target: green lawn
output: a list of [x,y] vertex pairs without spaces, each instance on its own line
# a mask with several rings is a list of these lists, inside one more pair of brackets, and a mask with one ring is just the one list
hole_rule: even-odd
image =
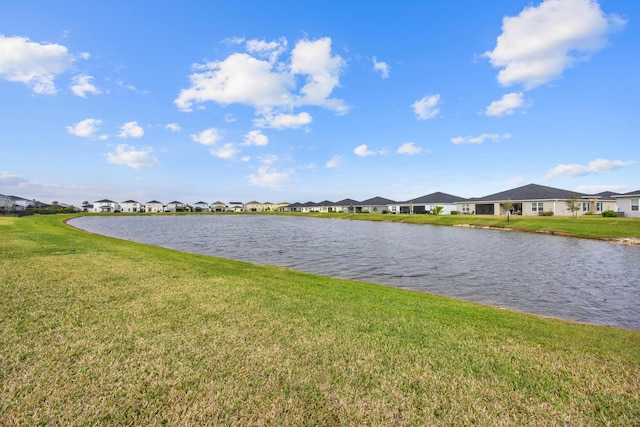
[[511,229],[515,231],[538,232],[587,238],[601,239],[627,237],[640,237],[640,218],[615,218],[596,216],[582,216],[578,218],[566,217],[524,216],[511,216],[508,220],[506,216],[492,215],[432,215],[378,214],[308,213],[301,214],[290,213],[284,215],[299,215],[328,218],[352,219],[438,225],[467,225],[477,227],[491,227],[507,229]]
[[333,279],[276,268],[183,253],[95,235],[65,226],[60,215],[0,219],[0,425],[423,425],[638,425],[640,421],[640,332],[584,325],[520,314],[436,296],[358,282]]

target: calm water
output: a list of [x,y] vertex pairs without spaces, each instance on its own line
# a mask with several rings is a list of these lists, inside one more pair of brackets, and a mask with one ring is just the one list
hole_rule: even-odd
[[640,248],[604,242],[544,235],[451,227],[278,216],[238,215],[199,215],[195,216],[157,216],[83,217],[72,220],[72,225],[97,233],[189,252],[270,265],[276,265],[334,277],[360,280],[448,296],[510,309],[583,322],[640,330]]

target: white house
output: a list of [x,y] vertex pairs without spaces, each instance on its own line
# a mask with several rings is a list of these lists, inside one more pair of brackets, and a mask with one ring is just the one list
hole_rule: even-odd
[[38,202],[20,197],[7,195],[8,196],[4,196],[0,195],[0,209],[3,208],[7,210],[22,211],[32,207],[45,207],[49,205]]
[[164,204],[161,202],[154,200],[150,201],[145,203],[145,212],[157,213],[158,212],[164,212]]
[[209,204],[206,202],[201,201],[194,203],[193,208],[195,212],[208,212],[209,210]]
[[177,201],[172,201],[166,205],[165,212],[182,212],[187,210],[187,206],[181,202]]
[[632,192],[616,195],[612,197],[616,199],[618,212],[623,214],[626,217],[640,217],[640,189]]
[[107,199],[96,201],[93,204],[93,212],[105,213],[116,212],[120,212],[120,207],[118,203]]
[[136,201],[132,200],[128,200],[120,203],[120,208],[121,212],[139,212],[143,211],[143,205],[140,203]]
[[241,202],[229,202],[229,204],[227,208],[227,211],[238,212],[243,212],[244,210],[244,204]]

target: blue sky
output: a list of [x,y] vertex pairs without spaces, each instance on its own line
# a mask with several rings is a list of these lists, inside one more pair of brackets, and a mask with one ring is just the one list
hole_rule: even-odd
[[170,1],[51,1],[4,0],[0,15],[0,193],[75,204],[103,199],[194,203],[198,201],[295,202],[385,197],[401,201],[440,191],[464,197],[481,196],[531,183],[585,192],[615,191],[626,192],[640,189],[640,1],[575,0],[417,1]]

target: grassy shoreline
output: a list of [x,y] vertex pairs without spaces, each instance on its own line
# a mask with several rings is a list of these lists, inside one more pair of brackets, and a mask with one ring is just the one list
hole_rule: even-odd
[[571,323],[501,310],[426,294],[184,253],[90,234],[64,225],[59,215],[0,219],[0,425],[37,424],[234,425],[346,425],[464,425],[563,424],[578,425],[637,425],[640,421],[640,332]]
[[[290,213],[278,213],[288,215],[301,215],[322,218],[327,218],[395,222],[414,224],[453,226],[461,226],[498,229],[510,231],[541,233],[561,236],[616,241],[626,238],[640,238],[640,218],[604,218],[600,216],[584,216],[577,218],[570,217],[520,216],[511,216],[508,220],[506,216],[486,215],[439,215],[367,214],[306,213],[302,214]],[[633,244],[633,239],[626,243]]]

